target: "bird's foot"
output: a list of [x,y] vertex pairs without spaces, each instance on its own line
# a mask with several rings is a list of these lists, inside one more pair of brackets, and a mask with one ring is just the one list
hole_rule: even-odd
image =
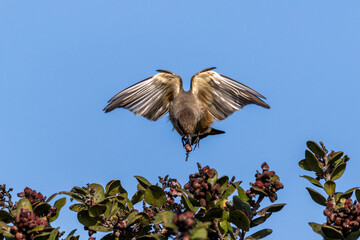
[[184,148],[186,144],[188,144],[189,141],[187,137],[185,136],[184,136],[181,138],[182,142]]
[[191,145],[195,145],[194,150],[198,147],[199,148],[200,137],[198,136],[197,135],[194,139],[194,140]]

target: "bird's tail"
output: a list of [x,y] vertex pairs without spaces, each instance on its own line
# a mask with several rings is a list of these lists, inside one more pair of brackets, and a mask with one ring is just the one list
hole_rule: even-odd
[[226,133],[223,131],[212,128],[211,127],[211,131],[207,133],[203,134],[199,136],[199,139],[202,139],[210,135],[215,135],[222,134]]

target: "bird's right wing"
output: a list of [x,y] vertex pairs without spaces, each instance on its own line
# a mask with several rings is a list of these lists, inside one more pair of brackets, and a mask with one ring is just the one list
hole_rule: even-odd
[[251,104],[255,104],[266,108],[270,108],[270,106],[260,99],[265,97],[254,90],[228,77],[221,75],[214,71],[211,71],[216,68],[208,68],[194,75],[191,81],[191,92],[201,100],[208,109],[210,113],[215,119],[220,121],[226,118],[234,112],[241,109],[246,105]]
[[123,108],[128,109],[136,115],[140,115],[150,120],[155,121],[165,115],[169,110],[169,104],[180,91],[183,91],[181,77],[168,71],[162,70],[158,70],[160,73],[153,76],[131,86],[117,94],[108,101],[109,104],[103,109],[106,113],[118,108]]

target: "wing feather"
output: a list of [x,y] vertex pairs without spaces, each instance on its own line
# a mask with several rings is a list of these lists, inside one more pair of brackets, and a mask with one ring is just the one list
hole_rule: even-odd
[[226,118],[234,112],[241,109],[246,105],[251,104],[255,104],[266,108],[270,108],[270,106],[260,99],[266,99],[264,96],[252,89],[228,77],[221,75],[214,71],[211,70],[215,68],[208,68],[196,74],[192,78],[190,91],[200,99],[207,107],[209,112],[215,119],[220,121]]
[[118,93],[108,101],[109,104],[103,109],[105,112],[109,112],[117,108],[123,108],[128,109],[137,115],[141,115],[150,120],[155,121],[165,115],[169,110],[169,104],[180,91],[183,91],[181,78],[177,75],[168,71],[162,70],[158,70],[161,72],[153,76],[133,85]]

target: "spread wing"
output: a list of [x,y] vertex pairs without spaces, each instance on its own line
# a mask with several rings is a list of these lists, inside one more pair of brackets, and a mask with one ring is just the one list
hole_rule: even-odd
[[106,113],[118,108],[123,108],[128,109],[136,115],[140,115],[150,120],[155,121],[164,115],[169,111],[169,104],[180,91],[183,91],[181,78],[176,74],[163,70],[158,70],[160,73],[153,76],[131,86],[117,94],[108,101],[109,104],[103,109]]
[[190,91],[202,101],[207,106],[208,110],[215,119],[219,121],[223,120],[236,111],[248,104],[255,104],[267,108],[271,107],[259,98],[267,99],[257,92],[250,88],[232,79],[210,70],[216,69],[214,68],[208,68],[196,74],[192,78]]

